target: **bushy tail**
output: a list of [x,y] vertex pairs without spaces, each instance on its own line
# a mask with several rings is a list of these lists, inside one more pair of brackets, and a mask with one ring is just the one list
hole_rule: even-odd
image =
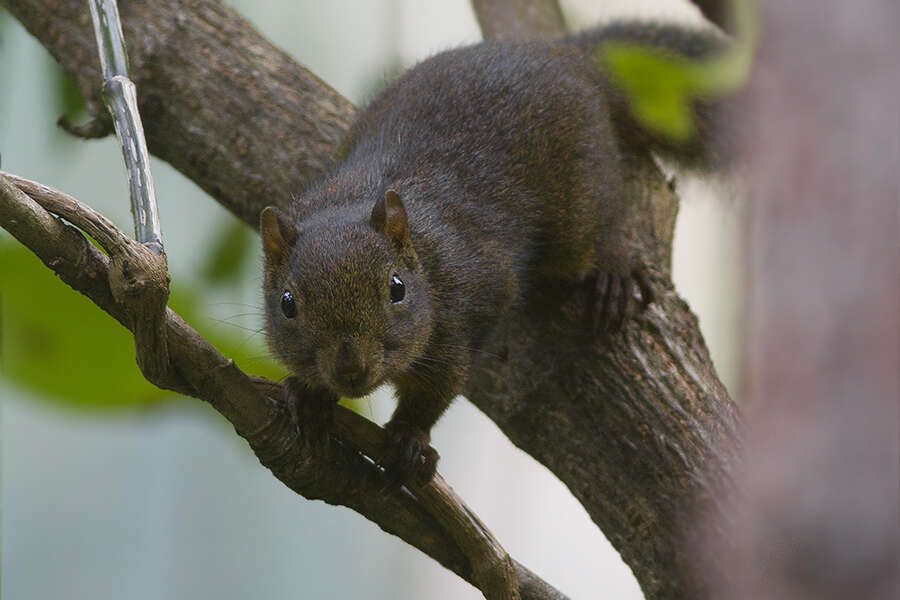
[[[726,167],[733,153],[728,116],[729,106],[735,100],[726,98],[696,99],[691,102],[690,108],[693,118],[694,132],[687,140],[679,141],[639,122],[634,115],[629,98],[617,84],[614,77],[608,77],[604,83],[611,111],[612,120],[625,152],[651,151],[684,167],[705,170]],[[710,58],[728,49],[729,41],[725,36],[709,29],[692,29],[676,25],[667,25],[644,22],[615,22],[565,38],[562,42],[573,44],[599,58],[604,45],[610,42],[624,42],[654,48],[666,55],[695,60]]]

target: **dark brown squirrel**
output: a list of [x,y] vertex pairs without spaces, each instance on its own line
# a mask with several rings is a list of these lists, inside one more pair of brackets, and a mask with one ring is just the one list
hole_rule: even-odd
[[[626,105],[590,54],[604,40],[634,40],[693,57],[722,46],[714,35],[658,25],[616,24],[552,43],[489,41],[441,53],[413,67],[381,92],[359,115],[342,146],[335,168],[291,203],[289,215],[271,206],[262,212],[260,228],[265,254],[264,288],[269,346],[292,373],[285,383],[305,438],[313,447],[329,434],[338,397],[361,397],[387,381],[395,385],[399,403],[386,427],[389,458],[384,466],[392,484],[432,477],[438,456],[429,447],[430,429],[465,384],[471,356],[509,310],[525,305],[533,295],[552,292],[555,282],[585,281],[595,285],[597,330],[616,329],[654,297],[643,270],[623,249],[619,220],[623,207],[621,164],[630,145],[641,144],[689,165],[711,161],[702,140],[690,147],[673,146],[639,129],[629,116]],[[709,119],[701,109],[700,134],[707,137]]]

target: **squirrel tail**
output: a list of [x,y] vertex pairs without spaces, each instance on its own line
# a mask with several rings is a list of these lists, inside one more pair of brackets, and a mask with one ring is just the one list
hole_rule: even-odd
[[[607,87],[607,94],[613,125],[626,152],[651,151],[683,167],[696,170],[711,170],[727,167],[733,154],[732,133],[733,127],[729,127],[728,110],[734,99],[724,98],[694,101],[691,107],[695,131],[689,140],[680,142],[645,127],[635,119],[625,93],[612,81],[606,80],[603,85]],[[677,25],[625,21],[615,22],[568,37],[565,41],[593,54],[607,42],[625,42],[654,48],[673,56],[699,60],[713,57],[729,48],[729,40],[725,35],[711,29],[689,28]]]

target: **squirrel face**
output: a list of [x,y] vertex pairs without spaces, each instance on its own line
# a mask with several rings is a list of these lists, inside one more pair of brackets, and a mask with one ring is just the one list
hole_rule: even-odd
[[266,261],[264,290],[268,341],[272,350],[289,369],[312,387],[327,387],[340,396],[355,397],[365,395],[384,382],[405,371],[423,352],[431,332],[431,309],[427,282],[411,243],[405,209],[398,195],[389,190],[384,198],[378,199],[368,217],[349,208],[327,211],[300,224],[292,223],[277,209],[269,207],[262,212],[260,226]]

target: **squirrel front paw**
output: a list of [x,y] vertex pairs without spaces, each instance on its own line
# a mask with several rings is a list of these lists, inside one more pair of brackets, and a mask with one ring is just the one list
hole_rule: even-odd
[[[630,319],[641,312],[646,306],[654,300],[653,288],[647,275],[643,268],[638,267],[632,269],[628,275],[600,270],[596,272],[594,285],[593,324],[594,332],[616,332]],[[635,296],[635,289],[640,289],[640,301]]]
[[430,436],[421,429],[408,423],[391,421],[385,427],[386,434],[383,465],[385,469],[385,473],[389,487],[399,487],[409,482],[426,483],[434,476],[439,455],[430,445]]
[[286,379],[283,387],[286,400],[291,411],[292,418],[299,429],[304,445],[308,451],[312,451],[325,445],[334,426],[335,407],[339,399],[336,395],[325,389],[310,388],[299,378],[292,376]]

